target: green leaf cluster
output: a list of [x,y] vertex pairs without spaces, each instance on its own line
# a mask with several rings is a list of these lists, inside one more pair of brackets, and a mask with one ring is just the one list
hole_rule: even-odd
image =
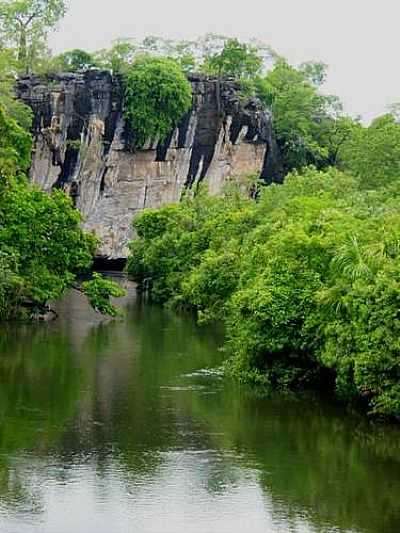
[[2,0],[0,3],[0,31],[1,39],[0,43],[3,47],[7,47],[14,51],[18,65],[18,69],[22,72],[30,73],[34,67],[35,68],[42,57],[47,55],[47,38],[49,33],[57,24],[66,13],[66,4],[64,0]]
[[95,272],[92,277],[92,279],[83,283],[82,288],[83,292],[87,297],[91,305],[94,309],[102,314],[112,316],[114,317],[118,315],[119,311],[110,301],[110,297],[114,297],[117,298],[125,295],[125,291],[117,284],[109,279],[104,278],[103,276]]
[[[18,64],[12,50],[5,48],[0,48],[0,105],[3,112],[6,111],[8,116],[16,121],[24,130],[29,131],[32,123],[32,110],[21,101],[16,98],[15,93],[15,81],[18,70]],[[3,131],[2,135],[8,135],[8,134],[2,125]],[[4,118],[2,118],[0,123],[4,124]],[[10,129],[10,134],[14,130]]]
[[26,171],[30,164],[31,151],[32,147],[32,142],[30,134],[19,125],[16,120],[9,115],[1,104],[1,97],[0,100],[0,177],[14,175],[18,175]]
[[230,76],[239,79],[251,79],[260,74],[263,64],[262,58],[259,54],[257,47],[247,43],[241,43],[238,39],[234,38],[226,41],[222,50],[207,57],[206,58],[201,68],[203,72],[220,76]]
[[35,69],[37,73],[43,74],[47,74],[65,72],[76,72],[80,70],[85,70],[97,67],[98,65],[94,56],[85,50],[77,49],[73,49],[52,57],[47,61],[41,62],[41,64]]
[[342,146],[340,154],[342,166],[361,178],[365,188],[374,188],[382,186],[386,186],[389,182],[396,182],[400,174],[400,124],[394,114],[387,114],[374,120],[369,127],[353,127],[346,143]]
[[313,165],[321,169],[339,162],[338,154],[342,145],[348,138],[350,129],[356,126],[357,122],[344,115],[342,111],[342,107],[337,98],[320,93],[319,87],[324,82],[326,75],[326,65],[319,63],[307,63],[298,68],[291,66],[284,60],[280,59],[264,77],[259,76],[251,80],[251,89],[258,98],[272,111],[277,141],[281,151],[285,173],[309,165]]
[[174,60],[145,56],[136,60],[130,68],[126,71],[123,79],[124,91],[124,113],[126,121],[134,133],[134,147],[142,147],[147,141],[164,140],[173,128],[190,108],[192,100],[192,94],[191,87],[182,70]]

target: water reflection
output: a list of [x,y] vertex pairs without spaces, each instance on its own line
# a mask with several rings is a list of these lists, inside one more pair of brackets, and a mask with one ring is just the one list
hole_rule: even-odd
[[92,312],[77,294],[72,294],[61,304],[59,320],[51,324],[1,327],[0,341],[0,531],[7,533],[54,533],[199,532],[336,531],[395,532],[400,531],[400,463],[399,432],[391,428],[372,428],[363,420],[310,397],[299,400],[284,397],[258,398],[247,390],[222,380],[219,373],[211,370],[221,362],[219,331],[198,329],[190,319],[137,302],[131,289],[125,303],[127,316],[117,321],[105,321]]

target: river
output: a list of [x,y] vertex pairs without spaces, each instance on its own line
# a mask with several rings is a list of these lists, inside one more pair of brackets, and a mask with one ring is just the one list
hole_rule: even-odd
[[207,533],[322,532],[355,532],[398,533],[400,529],[400,431],[395,427],[373,426],[364,418],[310,395],[261,397],[248,389],[223,378],[218,368],[224,356],[218,349],[222,340],[221,332],[213,328],[198,328],[190,318],[138,301],[131,285],[124,303],[125,316],[113,321],[97,316],[78,293],[72,293],[58,304],[59,319],[51,323],[30,325],[4,325],[0,327],[0,533]]

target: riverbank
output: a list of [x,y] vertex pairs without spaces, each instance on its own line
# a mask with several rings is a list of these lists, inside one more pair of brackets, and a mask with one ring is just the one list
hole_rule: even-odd
[[289,176],[284,184],[264,188],[256,203],[234,187],[219,199],[202,193],[177,205],[146,211],[135,218],[134,225],[138,238],[132,241],[127,271],[138,284],[146,284],[154,301],[194,312],[201,324],[222,320],[226,327],[226,352],[231,355],[229,369],[239,380],[283,390],[329,389],[343,402],[364,404],[369,416],[396,419],[400,416],[400,379],[398,310],[400,306],[400,256],[398,242],[400,216],[397,208],[400,188],[393,182],[367,190],[362,181],[332,168],[321,172],[311,169]]

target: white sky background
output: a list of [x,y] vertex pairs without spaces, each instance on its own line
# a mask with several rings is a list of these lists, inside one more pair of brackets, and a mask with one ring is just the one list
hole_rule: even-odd
[[400,0],[106,0],[70,0],[70,9],[59,30],[51,39],[51,45],[54,51],[58,52],[74,48],[81,48],[91,51],[108,46],[113,39],[124,37],[142,38],[147,35],[160,35],[164,37],[192,39],[209,32],[219,33],[245,39],[255,37],[263,40],[294,64],[309,60],[318,60],[329,64],[329,76],[325,91],[338,95],[344,103],[347,111],[354,115],[362,115],[365,121],[385,112],[388,105],[400,101]]

